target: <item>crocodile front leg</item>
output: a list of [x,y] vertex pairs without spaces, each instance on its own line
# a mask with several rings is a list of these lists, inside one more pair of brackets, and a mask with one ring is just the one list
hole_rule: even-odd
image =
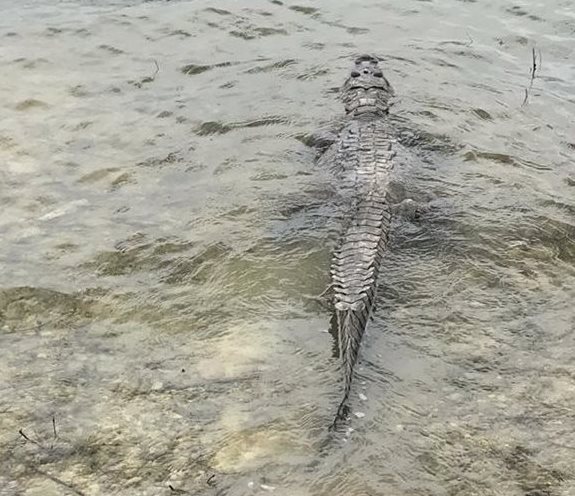
[[304,143],[308,146],[318,149],[322,152],[326,150],[337,141],[338,137],[337,131],[330,129],[320,129],[309,135],[304,138]]
[[318,129],[312,133],[304,135],[300,140],[306,145],[317,149],[322,153],[335,143],[337,142],[340,133],[346,121],[343,119],[338,119],[328,125]]

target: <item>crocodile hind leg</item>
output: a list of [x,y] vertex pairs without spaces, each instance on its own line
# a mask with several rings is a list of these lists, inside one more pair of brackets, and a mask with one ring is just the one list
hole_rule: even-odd
[[319,295],[318,294],[318,298],[327,298],[329,294],[333,295],[333,290],[334,286],[333,283],[330,283],[326,289]]
[[307,295],[303,297],[307,300],[319,304],[324,310],[331,311],[332,307],[333,297],[333,284],[330,284],[321,294],[317,295]]
[[395,217],[401,218],[409,221],[413,221],[419,219],[423,211],[423,207],[411,198],[408,198],[396,204],[392,205],[392,212]]

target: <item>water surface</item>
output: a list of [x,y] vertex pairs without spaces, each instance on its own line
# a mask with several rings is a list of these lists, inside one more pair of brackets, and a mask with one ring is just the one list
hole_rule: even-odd
[[[555,496],[575,494],[575,243],[575,65],[575,11],[569,1],[511,3],[502,1],[262,1],[1,1],[0,29],[0,237],[0,495],[315,495],[456,495]],[[330,178],[314,166],[314,155],[300,137],[332,122],[343,112],[336,96],[353,56],[365,52],[378,54],[397,95],[393,111],[398,127],[426,135],[396,165],[407,193],[428,205],[418,221],[398,220],[382,276],[378,308],[364,342],[348,431],[332,437],[326,431],[341,395],[341,379],[327,329],[329,314],[314,298],[328,285],[334,223],[329,216]]]

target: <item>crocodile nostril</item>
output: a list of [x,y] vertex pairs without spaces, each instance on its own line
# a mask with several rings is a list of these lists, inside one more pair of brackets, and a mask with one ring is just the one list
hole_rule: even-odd
[[365,74],[369,74],[369,70],[368,69],[364,69],[363,72]]
[[360,73],[357,71],[353,70],[351,73],[351,77],[352,77],[356,78],[360,76]]

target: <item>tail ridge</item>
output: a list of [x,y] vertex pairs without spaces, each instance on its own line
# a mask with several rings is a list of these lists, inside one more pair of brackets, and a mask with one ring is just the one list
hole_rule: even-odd
[[335,323],[337,326],[337,332],[339,347],[339,353],[342,365],[344,380],[344,389],[343,396],[336,413],[332,427],[335,428],[339,422],[346,419],[349,412],[349,408],[348,404],[355,371],[355,366],[358,359],[360,346],[367,324],[370,315],[372,298],[364,304],[358,305],[359,308],[351,309],[335,310]]
[[340,247],[334,254],[331,271],[334,291],[334,313],[333,324],[344,376],[344,393],[332,427],[346,417],[349,411],[348,404],[354,373],[354,368],[358,359],[361,342],[373,309],[378,276],[381,262],[387,243],[391,219],[390,207],[383,197],[371,195],[359,202],[344,235]]

